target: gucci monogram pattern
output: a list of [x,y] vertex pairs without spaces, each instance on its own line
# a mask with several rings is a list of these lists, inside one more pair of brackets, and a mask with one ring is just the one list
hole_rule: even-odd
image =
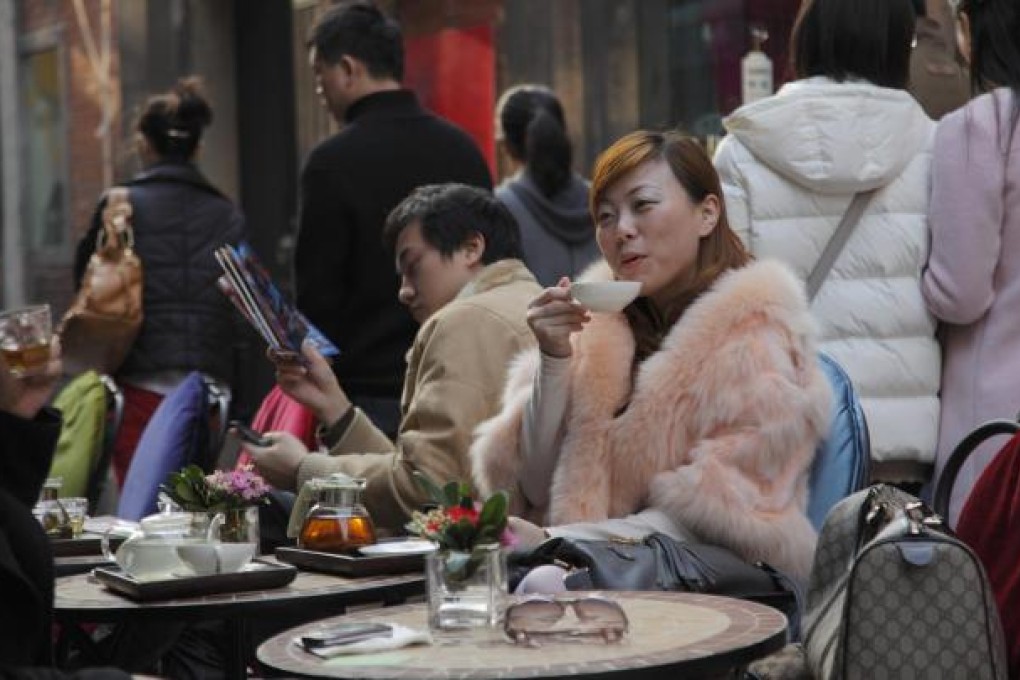
[[[982,568],[974,553],[952,536],[924,527],[921,537],[909,535],[910,524],[901,517],[891,523],[892,516],[915,498],[897,489],[881,485],[852,495],[833,507],[823,526],[808,587],[805,650],[815,678],[866,679],[925,677],[1006,680],[1001,624]],[[866,521],[876,503],[890,509],[877,524]],[[931,549],[930,559],[916,559],[920,547]],[[866,542],[884,522],[886,526],[879,537]],[[908,561],[908,546],[915,550]]]
[[846,642],[837,661],[838,677],[854,679],[925,677],[964,678],[968,680],[995,680],[1006,677],[1001,641],[995,633],[999,628],[998,615],[989,593],[984,573],[974,554],[953,538],[935,534],[925,543],[934,551],[930,563],[918,567],[903,559],[898,539],[867,548],[858,561],[849,584],[843,623]]

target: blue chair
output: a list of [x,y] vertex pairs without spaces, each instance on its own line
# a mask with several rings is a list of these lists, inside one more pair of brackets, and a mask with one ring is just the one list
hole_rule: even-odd
[[159,510],[157,504],[159,487],[167,478],[168,474],[193,462],[202,465],[207,460],[210,441],[209,418],[209,394],[207,384],[200,373],[194,371],[161,401],[142,433],[125,479],[116,514],[121,518],[136,521]]
[[833,394],[832,419],[828,435],[818,448],[809,481],[808,516],[816,530],[820,530],[826,515],[835,503],[856,491],[864,488],[869,484],[870,440],[867,425],[863,411],[849,378],[837,362],[824,354],[819,354],[820,367],[830,382]]

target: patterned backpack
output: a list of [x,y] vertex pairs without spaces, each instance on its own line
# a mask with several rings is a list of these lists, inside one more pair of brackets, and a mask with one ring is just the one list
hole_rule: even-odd
[[999,615],[984,570],[976,555],[944,527],[940,519],[913,496],[890,486],[878,485],[849,496],[831,509],[822,529],[808,587],[804,645],[811,674],[820,680],[845,679],[948,677],[972,680],[1007,680],[1007,669]]

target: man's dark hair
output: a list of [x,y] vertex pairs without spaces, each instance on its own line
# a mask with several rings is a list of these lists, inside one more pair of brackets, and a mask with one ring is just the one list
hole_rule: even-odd
[[519,228],[512,214],[486,190],[457,183],[427,185],[417,188],[394,208],[387,218],[383,236],[386,247],[393,252],[400,233],[414,221],[419,221],[423,239],[438,250],[443,258],[449,258],[475,233],[480,234],[486,243],[481,262],[488,264],[504,259],[522,257],[521,241]]
[[859,77],[881,87],[904,89],[908,83],[910,55],[916,20],[911,0],[805,0],[793,28],[790,53],[796,77],[826,76],[838,82]]
[[308,48],[315,48],[317,57],[331,65],[338,64],[345,54],[363,63],[371,76],[378,79],[391,78],[399,81],[403,78],[404,64],[404,49],[400,27],[395,21],[387,17],[370,2],[346,2],[331,7],[316,21],[308,41]]

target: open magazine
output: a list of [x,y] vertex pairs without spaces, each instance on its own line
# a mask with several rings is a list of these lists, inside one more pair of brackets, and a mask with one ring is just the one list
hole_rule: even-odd
[[302,341],[309,340],[323,356],[332,357],[339,355],[339,349],[315,327],[287,300],[273,282],[248,242],[240,242],[236,248],[226,244],[215,251],[215,256],[225,273],[217,281],[218,286],[273,349],[279,352],[300,354]]

